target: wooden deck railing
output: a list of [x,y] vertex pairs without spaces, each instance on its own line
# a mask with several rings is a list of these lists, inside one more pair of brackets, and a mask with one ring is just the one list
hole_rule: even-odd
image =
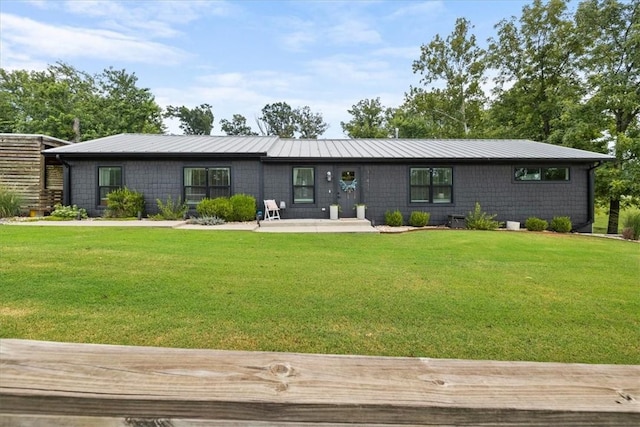
[[640,366],[449,360],[418,358],[397,358],[179,349],[60,343],[2,339],[0,343],[0,425],[106,426],[301,425],[317,424],[402,425],[640,425]]

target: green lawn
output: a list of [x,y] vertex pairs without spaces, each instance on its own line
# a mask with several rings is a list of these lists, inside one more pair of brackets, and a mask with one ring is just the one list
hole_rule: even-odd
[[552,233],[455,231],[424,231],[396,235],[358,234],[281,234],[223,231],[124,228],[0,226],[0,337],[62,341],[201,348],[478,359],[640,364],[640,243]]

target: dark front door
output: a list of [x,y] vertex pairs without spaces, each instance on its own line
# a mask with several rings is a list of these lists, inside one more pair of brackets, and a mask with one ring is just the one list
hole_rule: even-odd
[[359,203],[360,197],[360,189],[361,183],[358,169],[354,168],[340,168],[339,170],[338,183],[338,201],[341,211],[339,216],[343,218],[350,218],[356,216],[355,204]]

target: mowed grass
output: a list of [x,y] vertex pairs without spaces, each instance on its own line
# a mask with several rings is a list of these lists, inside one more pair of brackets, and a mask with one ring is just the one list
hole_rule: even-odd
[[352,234],[281,234],[223,231],[123,228],[0,226],[0,337],[26,339],[177,347],[446,358],[640,364],[640,244],[592,237],[527,232],[429,231],[390,235]]

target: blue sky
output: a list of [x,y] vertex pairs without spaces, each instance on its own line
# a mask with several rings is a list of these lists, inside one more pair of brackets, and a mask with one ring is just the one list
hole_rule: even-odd
[[[398,107],[410,86],[420,86],[420,76],[412,73],[412,62],[420,57],[420,45],[429,43],[437,33],[445,38],[453,29],[456,18],[465,17],[475,26],[474,32],[482,45],[494,32],[493,26],[501,19],[519,15],[527,1],[508,0],[386,1],[253,1],[103,1],[99,0],[45,1],[1,0],[0,5],[0,66],[5,69],[41,70],[59,60],[94,75],[111,66],[137,75],[139,86],[150,88],[159,105],[185,105],[191,107],[204,103],[211,104],[215,119],[213,134],[221,134],[219,120],[241,113],[256,131],[255,119],[266,104],[285,101],[294,108],[308,105],[313,112],[321,113],[330,127],[322,138],[343,138],[340,121],[350,121],[348,109],[362,99],[379,97],[385,107]],[[167,123],[169,132],[181,133],[175,120]]]

